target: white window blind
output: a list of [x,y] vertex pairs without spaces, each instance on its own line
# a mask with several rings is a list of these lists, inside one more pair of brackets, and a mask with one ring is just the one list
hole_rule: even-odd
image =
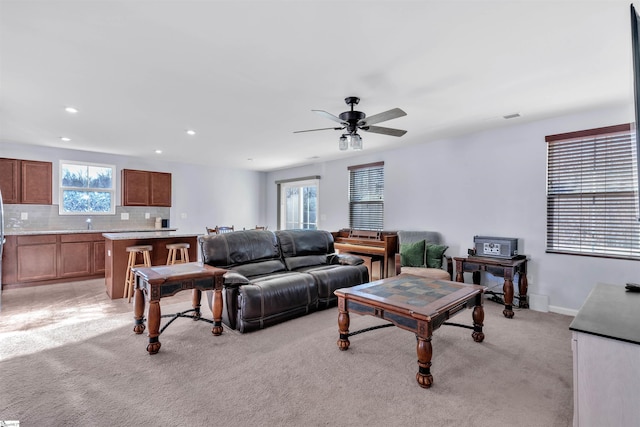
[[384,221],[384,162],[368,164],[348,167],[350,173],[349,196],[349,227],[353,229],[366,230],[382,230]]
[[640,259],[640,223],[638,219],[638,190],[635,135],[629,124],[621,125],[564,134],[547,136],[547,252],[576,254],[633,259]]

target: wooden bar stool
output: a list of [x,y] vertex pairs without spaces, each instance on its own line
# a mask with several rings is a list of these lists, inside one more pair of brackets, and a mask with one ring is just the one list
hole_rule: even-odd
[[[130,246],[125,249],[129,253],[127,269],[125,279],[123,298],[128,298],[128,302],[130,302],[133,295],[135,275],[131,269],[135,267],[151,267],[150,252],[153,248],[152,245],[140,245],[136,246]],[[142,254],[143,260],[143,264],[136,264],[137,254]]]
[[[189,263],[189,257],[188,250],[190,247],[190,243],[175,243],[171,244],[167,244],[166,247],[169,250],[166,265],[172,265],[178,263]],[[180,259],[177,259],[178,252],[180,255]]]

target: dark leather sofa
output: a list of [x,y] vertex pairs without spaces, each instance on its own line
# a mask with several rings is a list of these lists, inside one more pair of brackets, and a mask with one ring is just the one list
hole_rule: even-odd
[[243,332],[259,329],[336,304],[337,299],[333,293],[336,289],[358,285],[369,281],[368,271],[361,258],[352,255],[335,254],[333,237],[330,232],[318,230],[286,230],[273,232],[266,230],[249,230],[215,235],[200,236],[199,240],[204,263],[229,270],[225,275],[223,322],[228,326]]

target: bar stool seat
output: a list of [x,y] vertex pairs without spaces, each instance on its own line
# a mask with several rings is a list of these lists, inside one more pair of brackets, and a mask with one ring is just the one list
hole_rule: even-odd
[[[169,250],[166,265],[173,265],[177,263],[186,263],[190,262],[189,259],[188,249],[190,248],[190,243],[173,243],[171,244],[167,244],[166,247]],[[180,256],[178,260],[178,253]]]
[[[129,253],[127,269],[125,279],[123,298],[128,298],[128,302],[130,302],[133,295],[135,276],[131,268],[138,267],[151,267],[150,253],[153,249],[152,245],[139,245],[135,246],[130,246],[125,249]],[[142,264],[136,264],[137,257],[138,253],[142,254],[143,261]]]

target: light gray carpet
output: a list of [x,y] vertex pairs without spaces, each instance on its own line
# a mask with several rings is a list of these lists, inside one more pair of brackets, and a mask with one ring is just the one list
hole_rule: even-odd
[[[132,314],[107,314],[101,318],[79,319],[78,323],[64,322],[22,331],[0,332],[0,420],[20,420],[22,426],[299,426],[303,425],[382,426],[414,425],[433,426],[570,426],[572,422],[572,360],[569,325],[572,317],[517,309],[514,320],[504,319],[501,306],[488,300],[485,304],[485,342],[476,344],[471,337],[471,330],[444,325],[433,334],[433,387],[425,390],[416,385],[416,339],[412,333],[393,327],[368,332],[351,337],[351,348],[344,352],[337,349],[337,308],[328,309],[263,330],[243,335],[227,329],[221,337],[211,336],[209,323],[178,319],[161,336],[162,347],[159,354],[151,356],[145,351],[147,336],[132,333]],[[351,331],[384,322],[371,317],[351,315]],[[189,302],[169,305],[169,298],[163,306],[163,314],[189,308]],[[471,309],[454,316],[453,322],[471,324]]]

